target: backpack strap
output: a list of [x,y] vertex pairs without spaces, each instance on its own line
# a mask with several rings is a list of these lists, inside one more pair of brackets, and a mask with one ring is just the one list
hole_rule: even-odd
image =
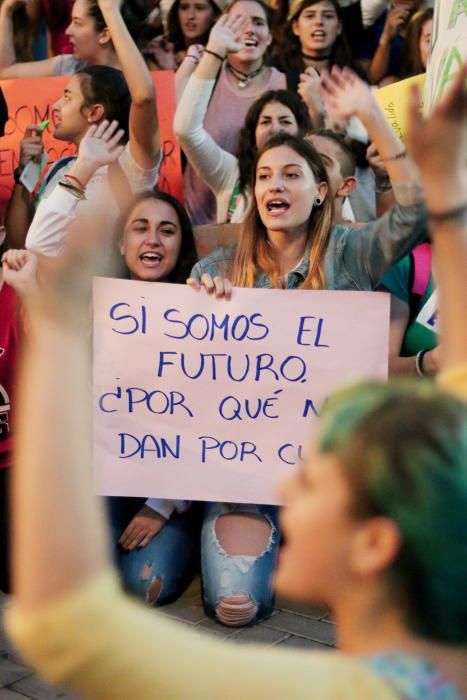
[[45,189],[48,184],[59,171],[60,170],[76,159],[76,156],[68,156],[58,159],[49,170],[43,182],[41,189]]

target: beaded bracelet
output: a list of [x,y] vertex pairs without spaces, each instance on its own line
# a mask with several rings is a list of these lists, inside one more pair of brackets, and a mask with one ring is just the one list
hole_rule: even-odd
[[64,178],[75,181],[83,192],[83,194],[85,190],[85,186],[83,184],[77,177],[70,174],[64,174]]
[[61,179],[58,184],[63,188],[69,190],[71,194],[73,194],[77,199],[81,200],[85,200],[86,198],[84,191],[79,189],[71,183],[65,179]]

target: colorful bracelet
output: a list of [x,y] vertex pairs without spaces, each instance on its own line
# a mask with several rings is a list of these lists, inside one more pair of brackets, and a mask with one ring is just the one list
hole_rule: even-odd
[[64,178],[72,180],[76,182],[83,192],[85,191],[85,187],[83,184],[77,177],[70,174],[64,174]]
[[223,62],[225,59],[225,57],[223,57],[219,54],[207,48],[205,48],[203,53],[207,53],[215,57],[220,61]]
[[79,200],[85,200],[86,198],[84,191],[78,188],[69,182],[65,179],[61,179],[58,183],[61,187],[67,190],[72,194]]

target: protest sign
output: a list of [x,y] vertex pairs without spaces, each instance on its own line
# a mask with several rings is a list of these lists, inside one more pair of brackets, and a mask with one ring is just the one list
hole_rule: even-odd
[[442,97],[463,64],[467,59],[467,0],[436,0],[435,7],[430,60],[428,65],[424,101],[425,112],[428,113]]
[[[5,136],[0,139],[0,204],[8,202],[14,185],[13,172],[18,165],[19,146],[28,125],[37,124],[45,120],[51,121],[42,134],[49,165],[53,164],[57,159],[74,154],[75,150],[72,144],[53,138],[54,126],[53,104],[60,98],[69,77],[56,77],[54,78],[43,78],[0,81],[8,107],[9,119],[5,127]],[[152,74],[156,90],[157,102],[163,152],[163,162],[160,173],[159,187],[183,200],[183,185],[181,171],[180,149],[173,133],[173,121],[175,110],[175,100],[173,71],[157,71]]]
[[364,378],[385,378],[387,374],[389,311],[389,295],[361,292],[249,289],[234,289],[231,301],[219,300],[187,286],[96,278],[94,286],[94,465],[99,494],[277,504],[276,483],[298,466],[302,449],[317,424],[324,401],[337,386]]
[[[404,141],[407,133],[408,121],[408,110],[409,98],[412,85],[417,84],[422,91],[424,86],[426,77],[424,73],[392,84],[379,89],[375,93],[375,97],[396,134],[400,139]],[[422,103],[419,109],[423,109]]]

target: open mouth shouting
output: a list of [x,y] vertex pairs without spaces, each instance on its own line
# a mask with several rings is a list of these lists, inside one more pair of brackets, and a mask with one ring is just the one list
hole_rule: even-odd
[[162,262],[163,256],[159,253],[152,251],[147,251],[142,253],[139,257],[140,262],[142,263],[144,267],[151,268],[157,268],[160,264]]
[[266,201],[266,209],[269,215],[276,217],[278,217],[282,215],[290,209],[290,203],[285,198],[279,197],[275,197]]

